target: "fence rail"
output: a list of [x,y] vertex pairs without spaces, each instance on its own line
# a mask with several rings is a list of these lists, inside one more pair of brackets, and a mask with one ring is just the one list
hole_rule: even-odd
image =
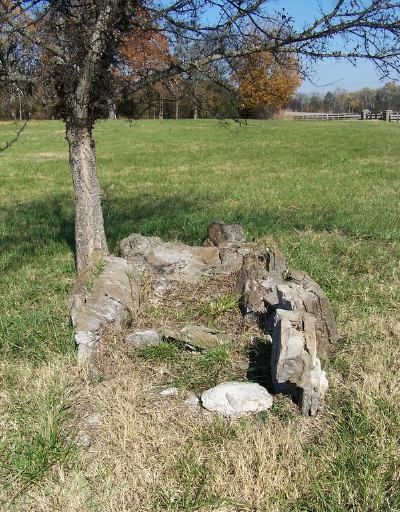
[[393,121],[400,122],[400,112],[394,112],[389,110],[378,112],[372,112],[365,110],[359,113],[297,113],[290,115],[291,119],[301,121],[322,121],[345,120],[374,120]]
[[326,121],[333,120],[358,119],[361,119],[361,114],[355,113],[357,114],[347,113],[337,113],[333,114],[329,113],[307,113],[303,114],[298,114],[291,116],[293,120],[311,121],[312,120],[322,120]]

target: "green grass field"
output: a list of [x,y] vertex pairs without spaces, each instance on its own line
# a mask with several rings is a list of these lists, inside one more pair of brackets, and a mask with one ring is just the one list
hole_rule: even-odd
[[[332,359],[324,363],[331,383],[326,414],[316,420],[280,420],[278,416],[256,425],[244,422],[242,426],[215,423],[212,436],[220,438],[219,444],[187,437],[184,460],[172,455],[165,463],[173,476],[164,482],[183,499],[173,501],[156,492],[143,493],[139,506],[119,498],[136,492],[126,481],[111,500],[110,487],[116,489],[106,463],[101,467],[103,445],[98,448],[96,472],[87,452],[72,442],[79,415],[74,404],[88,385],[76,369],[72,331],[68,321],[67,298],[75,276],[73,252],[73,197],[63,125],[57,121],[31,122],[16,144],[0,155],[0,459],[0,509],[5,510],[94,510],[305,511],[400,511],[400,453],[398,441],[400,428],[400,156],[399,149],[400,125],[396,123],[358,122],[307,123],[283,121],[251,122],[246,126],[224,125],[214,121],[106,121],[98,124],[95,131],[99,175],[102,187],[106,231],[111,251],[120,239],[133,232],[202,244],[207,224],[216,218],[243,224],[250,239],[268,233],[277,239],[291,266],[307,271],[324,289],[332,301],[343,340]],[[208,483],[207,475],[218,469],[203,455],[208,448],[216,459],[228,450],[250,450],[253,445],[266,444],[259,454],[272,460],[266,466],[254,459],[243,461],[243,472],[236,474],[234,465],[225,476]],[[288,441],[270,455],[268,442],[275,432]],[[12,123],[0,123],[0,146],[16,129]],[[255,485],[248,489],[249,478]]]

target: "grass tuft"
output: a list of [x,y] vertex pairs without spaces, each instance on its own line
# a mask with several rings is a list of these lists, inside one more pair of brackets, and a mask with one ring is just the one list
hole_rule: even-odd
[[240,297],[232,294],[228,294],[210,302],[203,307],[203,314],[210,317],[214,318],[218,317],[223,314],[233,310],[237,308],[239,304]]

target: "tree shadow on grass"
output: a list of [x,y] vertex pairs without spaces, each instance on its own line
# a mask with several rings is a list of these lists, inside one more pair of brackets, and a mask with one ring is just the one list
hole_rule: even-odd
[[[166,196],[164,191],[161,196],[156,194],[136,194],[131,197],[122,197],[106,193],[103,204],[105,227],[110,250],[115,251],[118,241],[134,232],[161,237],[165,239],[178,239],[189,244],[201,244],[205,237],[208,223],[216,219],[221,219],[227,222],[240,222],[245,228],[249,239],[264,234],[275,236],[298,229],[312,228],[329,230],[337,228],[333,212],[327,212],[325,218],[320,217],[313,222],[312,212],[276,211],[273,207],[257,211],[248,206],[230,208],[221,196],[210,197],[200,195],[189,198],[183,194]],[[0,223],[4,225],[1,246],[2,261],[0,265],[1,271],[12,270],[35,259],[39,253],[46,252],[47,258],[60,251],[60,245],[66,245],[71,252],[75,253],[73,199],[72,194],[63,193],[45,196],[40,200],[5,207],[0,218]]]
[[[0,218],[1,248],[0,270],[3,272],[17,270],[20,266],[30,263],[45,253],[48,258],[66,249],[75,252],[73,199],[66,194],[57,194],[50,196],[44,196],[43,200],[17,204],[3,208]],[[203,222],[206,216],[198,216],[199,211],[204,214],[203,205],[198,201],[175,196],[160,198],[149,196],[138,196],[131,199],[115,197],[104,201],[103,208],[106,233],[110,250],[114,250],[119,240],[134,232],[140,232],[146,235],[156,235],[169,239],[178,238],[189,243],[200,241],[205,237],[206,226]]]
[[74,225],[71,204],[65,195],[53,195],[49,197],[44,197],[43,200],[17,204],[3,209],[3,213],[0,218],[0,228],[3,232],[1,239],[1,257],[0,271],[4,272],[17,269],[21,266],[34,260],[45,252],[47,256],[60,251],[60,244],[66,244],[71,251],[75,251],[74,232]]

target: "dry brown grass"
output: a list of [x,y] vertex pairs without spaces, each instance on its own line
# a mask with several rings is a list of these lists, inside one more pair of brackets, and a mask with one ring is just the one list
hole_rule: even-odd
[[[278,503],[283,498],[296,498],[305,488],[309,479],[309,469],[302,453],[301,443],[306,441],[320,429],[320,422],[304,420],[289,406],[294,418],[285,422],[277,417],[246,418],[239,421],[228,421],[201,410],[192,410],[182,403],[187,393],[182,389],[177,397],[160,397],[159,392],[166,370],[162,365],[151,365],[139,359],[133,361],[116,350],[113,354],[113,362],[119,369],[119,374],[93,387],[91,391],[91,398],[102,418],[102,425],[89,449],[81,459],[86,485],[80,492],[84,510],[122,511],[191,510],[216,510],[224,504],[226,510],[279,510]],[[292,481],[290,487],[286,486],[287,477]],[[79,481],[79,475],[75,474],[72,481]]]
[[[272,512],[292,509],[287,505],[306,495],[316,479],[330,471],[338,455],[338,443],[350,443],[350,439],[338,439],[337,421],[341,420],[333,401],[339,393],[361,406],[365,417],[375,426],[367,442],[375,444],[384,461],[392,461],[399,457],[399,448],[394,436],[388,434],[391,422],[384,410],[377,408],[379,402],[399,397],[400,353],[400,324],[396,318],[375,317],[362,319],[347,318],[347,333],[369,333],[363,342],[345,344],[332,361],[329,372],[332,391],[327,412],[317,419],[304,419],[287,399],[277,399],[271,414],[228,421],[201,410],[189,408],[182,403],[188,392],[182,387],[177,397],[161,397],[158,390],[171,379],[171,368],[168,361],[149,361],[122,350],[120,337],[110,332],[102,348],[104,381],[91,383],[83,373],[72,369],[69,360],[62,359],[36,371],[25,365],[13,370],[16,393],[25,400],[41,397],[57,382],[70,381],[68,400],[74,411],[65,428],[76,435],[83,429],[88,416],[99,412],[102,425],[91,432],[90,447],[82,447],[69,465],[55,464],[39,485],[21,487],[17,477],[13,487],[8,490],[5,510],[50,512],[56,510],[70,512],[97,511],[108,512],[131,511],[146,512],[177,511]],[[2,393],[2,430],[19,429],[7,423],[7,408],[11,406],[11,397]],[[369,492],[371,496],[380,492],[377,479],[371,478]],[[350,383],[346,378],[347,371],[352,375]],[[348,510],[364,510],[350,505]],[[397,510],[389,507],[371,510]]]
[[[337,421],[342,421],[334,404],[335,396],[348,397],[363,409],[363,413],[375,426],[368,442],[374,443],[384,459],[390,462],[400,455],[394,436],[378,434],[387,431],[391,423],[376,403],[399,396],[400,355],[399,342],[400,325],[397,320],[374,317],[362,320],[348,319],[347,332],[370,334],[365,342],[346,344],[336,355],[329,370],[332,392],[326,413],[317,419],[304,419],[287,399],[277,398],[271,414],[229,421],[202,410],[189,408],[183,403],[188,391],[182,387],[176,397],[163,397],[159,395],[160,388],[171,380],[171,366],[168,361],[149,361],[122,349],[120,337],[110,332],[104,342],[102,350],[104,381],[90,383],[82,373],[72,372],[67,361],[61,361],[35,376],[21,368],[19,386],[20,393],[43,393],[55,377],[72,379],[75,384],[74,418],[80,418],[75,431],[81,430],[89,414],[100,413],[101,427],[91,432],[91,446],[79,450],[77,457],[68,469],[57,464],[39,486],[27,487],[9,509],[21,511],[36,510],[45,512],[57,510],[76,512],[87,511],[117,512],[122,511],[182,511],[267,512],[293,510],[289,505],[308,493],[316,479],[330,471],[337,458],[338,444],[352,440],[338,438]],[[371,478],[369,494],[379,493],[381,489]],[[352,374],[351,384],[344,376],[348,371]],[[347,367],[342,372],[337,369],[342,364]],[[348,510],[364,510],[350,505]]]
[[216,275],[201,279],[197,282],[168,281],[168,288],[166,293],[158,296],[153,293],[155,275],[148,274],[143,281],[142,292],[140,300],[140,308],[133,319],[134,329],[154,329],[162,331],[166,329],[180,329],[185,323],[195,323],[199,325],[211,325],[234,335],[239,335],[249,328],[245,323],[237,307],[227,307],[223,314],[213,313],[212,309],[214,305],[227,299],[234,299],[234,291],[236,280],[236,274],[222,276]]

